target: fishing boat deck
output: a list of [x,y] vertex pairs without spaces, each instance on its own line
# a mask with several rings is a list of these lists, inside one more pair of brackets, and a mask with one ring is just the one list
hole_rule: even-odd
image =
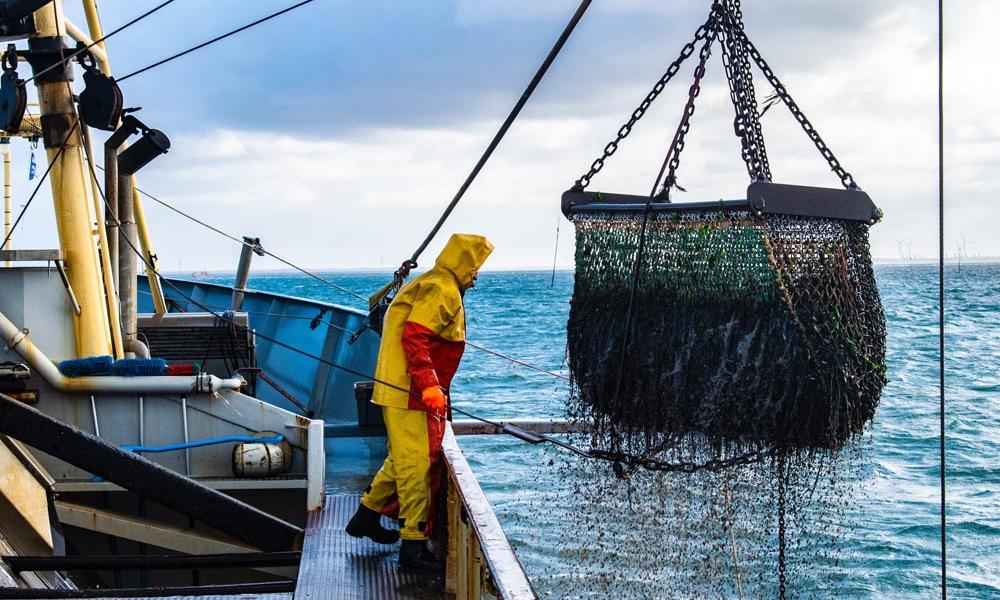
[[[293,600],[349,600],[440,599],[443,593],[443,577],[433,577],[423,573],[400,570],[397,564],[398,545],[386,546],[377,544],[367,539],[355,539],[345,533],[344,528],[358,506],[360,494],[329,494],[323,509],[310,514],[306,530],[298,581]],[[397,527],[385,518],[382,523],[388,527]]]

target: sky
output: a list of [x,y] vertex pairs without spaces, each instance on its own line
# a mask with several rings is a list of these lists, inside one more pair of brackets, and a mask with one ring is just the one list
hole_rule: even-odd
[[[317,0],[270,22],[121,83],[126,106],[142,106],[137,117],[171,137],[171,150],[139,173],[140,188],[232,234],[259,236],[267,249],[309,269],[394,268],[415,249],[471,169],[576,7],[576,0],[353,0]],[[934,0],[745,0],[746,31],[836,155],[887,216],[871,230],[875,257],[935,258],[937,241],[936,7]],[[559,213],[559,196],[583,173],[708,15],[710,1],[596,0],[511,130],[425,256],[429,263],[452,231],[482,233],[497,245],[487,268],[544,268],[573,266],[572,225]],[[990,0],[946,2],[946,253],[1000,257],[997,198],[1000,194],[1000,78],[995,77],[993,26],[1000,21],[1000,3]],[[289,0],[178,0],[107,41],[114,72],[119,76],[293,3]],[[685,192],[676,201],[743,197],[748,180],[740,156],[719,50],[711,59],[678,175]],[[647,194],[678,120],[694,64],[689,62],[590,186],[592,190]],[[234,271],[240,246],[147,200],[154,245],[164,271]],[[787,111],[778,105],[761,118],[775,182],[840,187],[838,181]],[[15,247],[56,247],[51,200],[42,190],[13,238]],[[159,2],[106,0],[98,4],[108,32]],[[36,182],[27,182],[30,144],[14,140],[14,210],[19,211]],[[70,19],[85,28],[84,16],[74,0],[63,0]],[[281,268],[273,259],[260,258],[255,268]],[[759,99],[770,91],[755,72]],[[42,171],[45,159],[40,147],[35,153]]]

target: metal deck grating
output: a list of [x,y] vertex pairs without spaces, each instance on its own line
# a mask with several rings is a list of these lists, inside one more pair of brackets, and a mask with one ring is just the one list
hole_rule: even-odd
[[[378,545],[367,539],[355,539],[345,533],[344,528],[358,506],[360,495],[354,494],[328,495],[324,509],[309,514],[294,600],[409,600],[440,599],[443,595],[443,578],[399,570],[397,563],[398,544],[391,546]],[[395,528],[396,524],[384,519],[383,524]]]

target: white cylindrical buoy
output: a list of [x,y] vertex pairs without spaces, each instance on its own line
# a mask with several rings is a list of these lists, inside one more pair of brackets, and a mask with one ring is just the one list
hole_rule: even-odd
[[238,443],[233,449],[233,471],[235,476],[241,478],[253,478],[273,476],[287,472],[290,466],[291,456],[283,444],[271,444],[254,442]]

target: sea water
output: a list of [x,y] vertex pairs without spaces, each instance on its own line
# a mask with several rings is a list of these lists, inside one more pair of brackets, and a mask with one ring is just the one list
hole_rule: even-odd
[[[936,267],[914,265],[876,267],[888,325],[888,383],[869,433],[861,441],[849,484],[859,495],[841,523],[837,560],[790,571],[789,577],[798,596],[832,598],[930,598],[939,595],[940,573],[937,290]],[[951,598],[1000,598],[1000,310],[1000,265],[949,266],[947,273],[947,397],[948,559],[949,589]],[[573,491],[588,485],[586,472],[572,470],[558,449],[528,445],[507,437],[462,438],[461,445],[531,579],[543,598],[615,597],[616,590],[628,589],[630,597],[663,597],[650,573],[629,573],[630,557],[596,557],[593,537],[603,532],[580,528],[575,512],[594,509]],[[482,272],[476,288],[466,294],[469,340],[555,373],[567,375],[565,328],[572,291],[572,272]],[[470,347],[452,388],[455,405],[489,418],[562,418],[567,383]],[[362,303],[317,281],[294,275],[261,275],[254,278],[251,287],[354,306]],[[372,273],[331,273],[326,276],[344,287],[367,294],[382,286],[388,275]],[[635,554],[657,553],[657,548],[635,547]],[[615,573],[600,573],[602,565],[614,565]],[[680,565],[664,566],[666,578]]]

